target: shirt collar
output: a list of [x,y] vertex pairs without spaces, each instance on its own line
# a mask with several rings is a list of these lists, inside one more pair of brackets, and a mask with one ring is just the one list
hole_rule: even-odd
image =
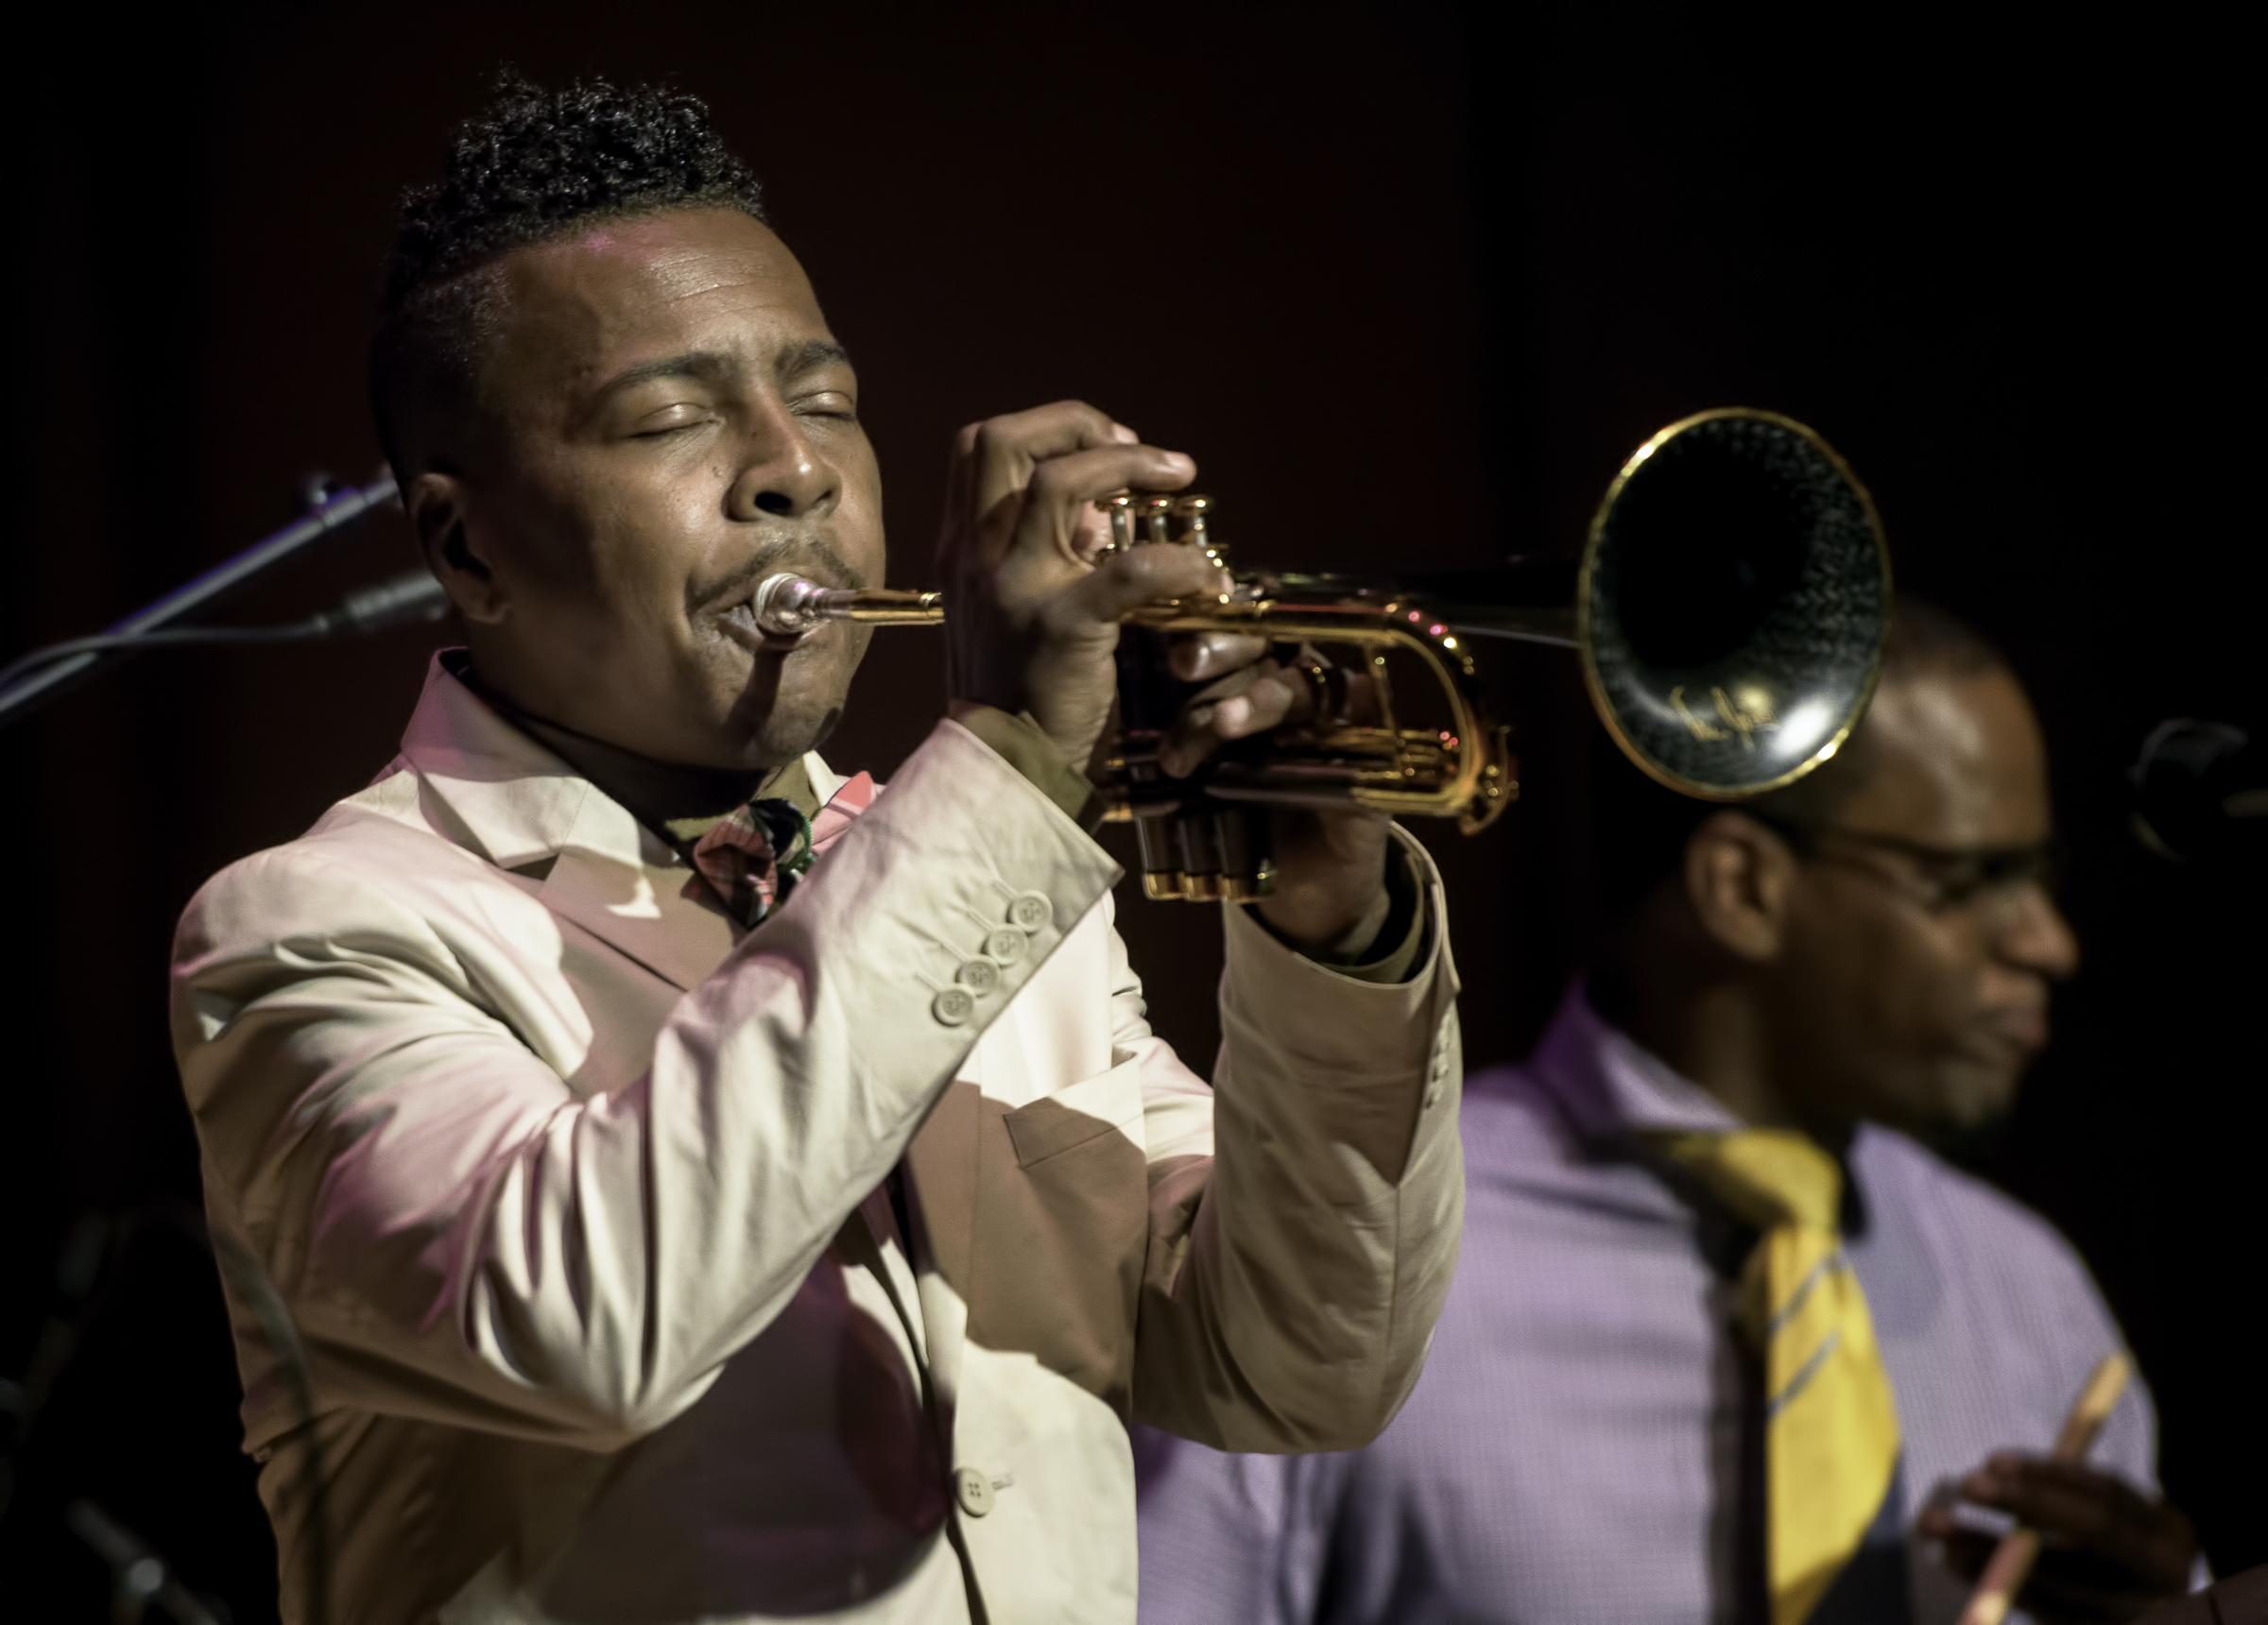
[[402,757],[455,819],[455,834],[499,867],[516,868],[559,853],[572,844],[634,866],[646,860],[667,862],[667,850],[642,832],[636,821],[561,759],[498,715],[446,668],[445,658],[457,651],[442,650],[431,661],[425,687],[403,738]]
[[1578,1134],[1588,1139],[1622,1138],[1651,1132],[1730,1132],[1744,1125],[1712,1094],[1681,1074],[1599,1015],[1588,1001],[1585,984],[1579,979],[1571,985],[1525,1069],[1554,1096]]
[[[402,758],[448,813],[448,834],[499,866],[537,881],[539,900],[681,987],[693,986],[713,970],[734,941],[728,921],[680,896],[687,866],[677,851],[559,756],[498,714],[449,669],[446,650],[437,654],[403,742]],[[845,782],[811,752],[802,761],[814,792],[824,801]]]
[[[534,731],[508,719],[458,675],[468,651],[454,648],[438,651],[429,667],[426,685],[402,741],[402,756],[439,795],[488,859],[505,868],[521,867],[573,847],[632,866],[664,866],[682,862],[664,840]],[[825,804],[846,781],[812,751],[779,776],[794,781],[799,804],[810,798],[807,815]],[[599,744],[609,761],[627,754]]]

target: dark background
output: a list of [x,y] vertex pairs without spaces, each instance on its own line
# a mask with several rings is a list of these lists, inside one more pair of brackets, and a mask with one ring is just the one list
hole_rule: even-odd
[[[1195,457],[1245,558],[1306,566],[1462,565],[1512,550],[1570,552],[1616,464],[1657,425],[1710,404],[1763,404],[1813,422],[1867,479],[1887,520],[1900,580],[1966,615],[2007,647],[2043,710],[2074,861],[2067,899],[2089,956],[2010,1133],[1979,1165],[2075,1238],[2126,1325],[2163,1409],[2165,1474],[2225,1571],[2268,1560],[2267,1424],[2247,1311],[2259,1262],[2259,899],[2236,881],[2144,858],[2127,836],[2124,768],[2147,727],[2172,713],[2261,721],[2252,294],[2255,119],[2239,114],[2236,37],[2163,9],[2122,16],[1706,5],[711,7],[444,6],[404,0],[50,21],[9,74],[0,650],[95,629],[288,520],[303,470],[368,478],[379,456],[363,408],[361,343],[394,197],[427,175],[493,67],[675,79],[711,99],[858,361],[897,528],[896,580],[922,577],[950,433],[968,419],[1076,393]],[[324,649],[149,657],[0,739],[0,823],[12,917],[0,966],[11,1015],[0,1110],[0,1375],[60,1369],[0,1526],[0,1614],[100,1617],[102,1577],[59,1519],[66,1497],[90,1493],[249,1619],[272,1616],[272,1552],[234,1437],[232,1365],[196,1220],[197,1154],[168,1060],[163,986],[171,922],[203,876],[297,831],[388,759],[437,636],[429,627]],[[1425,829],[1450,873],[1471,1062],[1522,1054],[1578,951],[1585,843],[1573,666],[1538,655],[1506,664],[1530,798],[1480,841]],[[1194,1055],[1211,1052],[1217,924],[1202,911],[1128,901],[1122,915],[1162,1030]],[[878,641],[833,758],[886,771],[921,736],[940,703],[934,633]],[[411,561],[392,519],[264,585],[237,612],[283,619]]]

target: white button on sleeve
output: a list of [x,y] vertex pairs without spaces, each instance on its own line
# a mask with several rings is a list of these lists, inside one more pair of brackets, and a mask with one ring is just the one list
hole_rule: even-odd
[[1004,966],[1017,964],[1025,953],[1028,940],[1022,932],[1010,927],[1000,927],[988,932],[985,941],[983,950],[986,955]]
[[957,982],[981,997],[993,992],[1000,984],[1002,974],[999,965],[990,958],[980,955],[968,960],[960,966],[956,974]]

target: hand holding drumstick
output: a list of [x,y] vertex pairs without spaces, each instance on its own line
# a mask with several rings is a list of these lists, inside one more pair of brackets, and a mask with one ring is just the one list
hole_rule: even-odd
[[1949,1510],[1926,1510],[1919,1520],[1922,1533],[1943,1540],[1948,1561],[1956,1571],[1980,1581],[1960,1625],[1998,1625],[2018,1601],[2042,1622],[2125,1621],[2189,1589],[2199,1548],[2188,1517],[2163,1498],[2152,1500],[2115,1477],[2086,1466],[2083,1461],[2130,1378],[2131,1365],[2125,1355],[2113,1353],[2098,1365],[2070,1413],[2052,1455],[2044,1459],[2000,1451],[1960,1483],[1964,1499],[2011,1514],[2019,1527],[1999,1542],[1958,1525]]

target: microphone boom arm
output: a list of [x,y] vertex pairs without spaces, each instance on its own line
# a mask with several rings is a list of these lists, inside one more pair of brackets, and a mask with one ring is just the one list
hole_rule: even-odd
[[[262,641],[282,640],[276,635],[320,636],[289,628],[227,629],[234,635],[185,637],[172,627],[213,607],[313,544],[340,534],[399,498],[390,472],[364,486],[343,489],[314,505],[305,516],[89,640],[73,640],[68,650],[38,651],[0,674],[0,727],[24,718],[108,667],[146,647],[169,642]],[[335,630],[356,629],[351,623]],[[220,627],[199,629],[220,634]]]

